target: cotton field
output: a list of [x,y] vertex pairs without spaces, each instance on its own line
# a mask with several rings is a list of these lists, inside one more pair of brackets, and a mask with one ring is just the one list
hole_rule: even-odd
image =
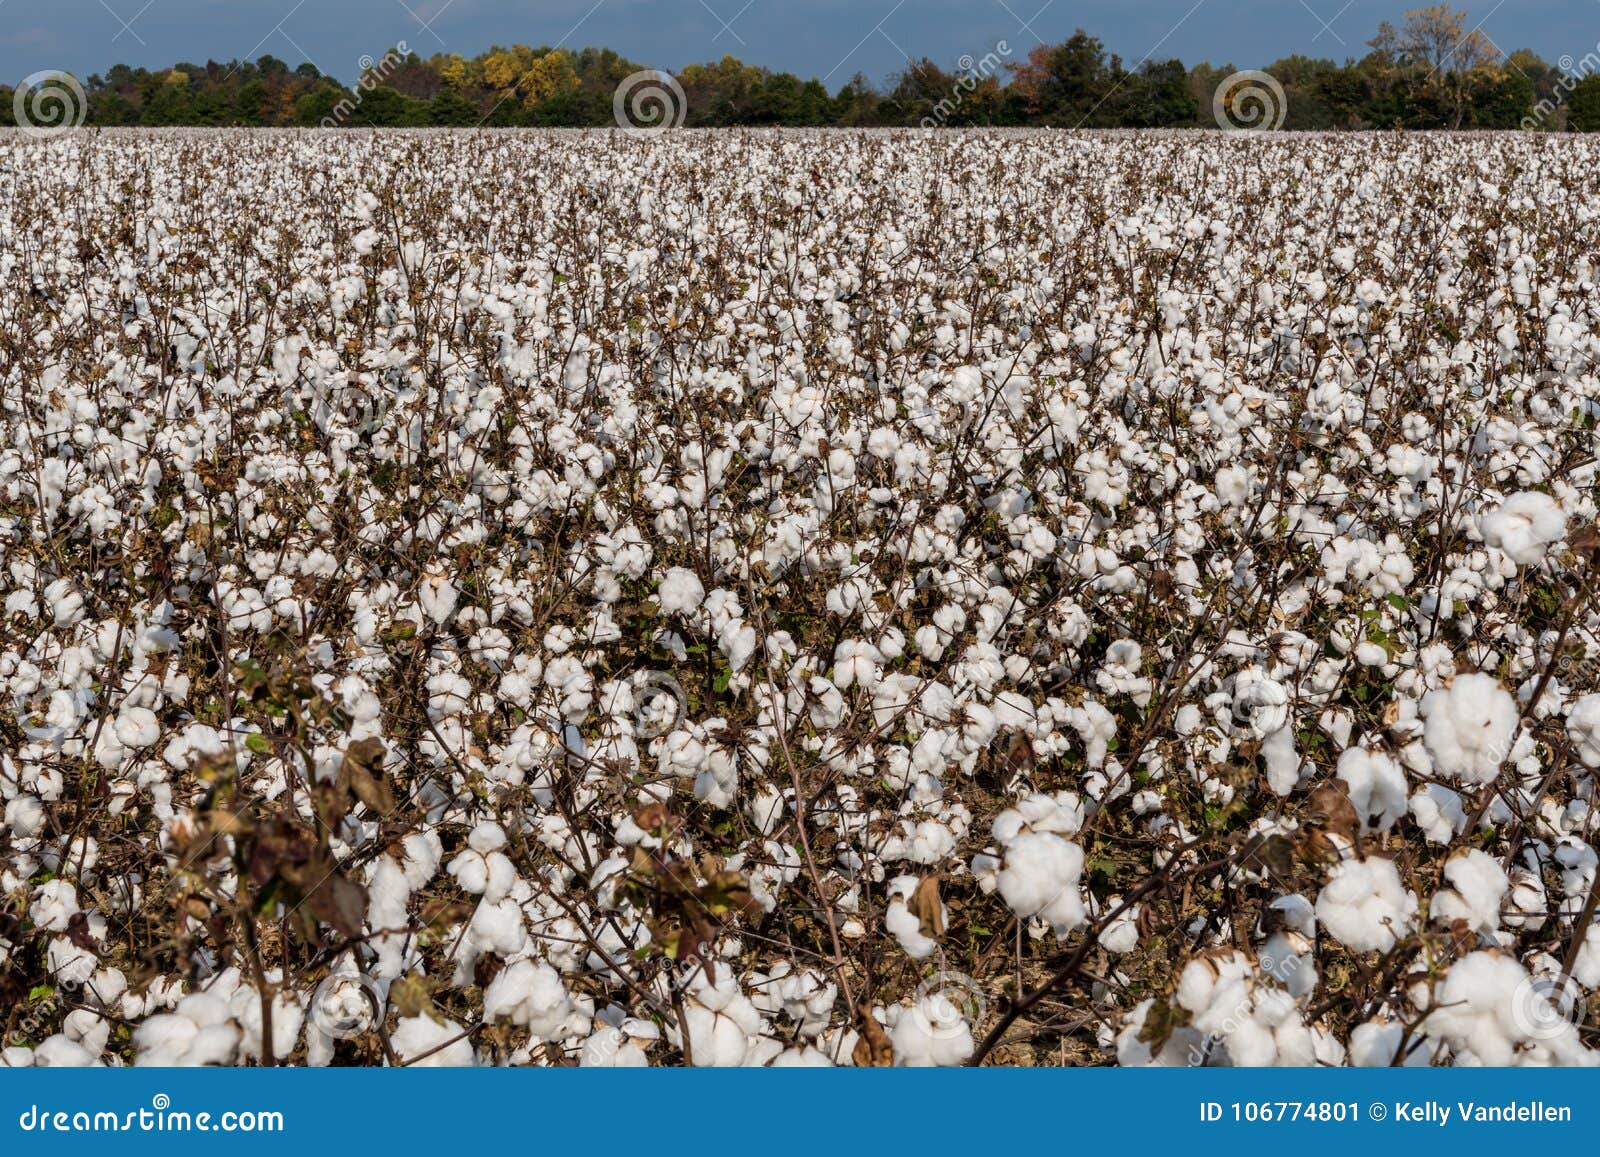
[[1561,137],[1231,134],[86,132],[0,141],[0,999],[5,1065],[1579,1065],[1600,1060],[1600,580],[1600,145]]

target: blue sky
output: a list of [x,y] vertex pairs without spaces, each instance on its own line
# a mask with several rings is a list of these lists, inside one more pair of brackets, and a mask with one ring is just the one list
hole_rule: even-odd
[[[347,82],[359,73],[358,61],[403,40],[414,51],[474,54],[497,42],[609,46],[644,64],[675,67],[732,53],[749,62],[825,78],[834,89],[858,70],[879,82],[905,65],[906,55],[927,55],[949,67],[964,55],[979,59],[1002,43],[1013,60],[1041,41],[1063,41],[1077,26],[1088,29],[1131,63],[1148,55],[1256,67],[1295,51],[1338,59],[1360,55],[1379,22],[1425,0],[1005,0],[0,0],[0,83],[12,83],[40,69],[63,69],[85,76],[118,62],[150,66],[271,54],[295,65],[306,59]],[[1565,55],[1580,59],[1600,43],[1600,0],[1469,0],[1460,4],[1505,51],[1530,46],[1552,62]]]

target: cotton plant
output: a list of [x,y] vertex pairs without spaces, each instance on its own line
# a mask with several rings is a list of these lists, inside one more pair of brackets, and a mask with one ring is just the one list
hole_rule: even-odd
[[[0,234],[0,272],[30,303],[1,314],[0,570],[0,879],[0,965],[52,999],[0,1051],[11,1064],[954,1064],[1085,1059],[1164,1064],[1586,1062],[1586,1025],[1568,1000],[1530,1032],[1499,1016],[1523,983],[1600,978],[1584,917],[1599,865],[1593,777],[1600,768],[1600,607],[1594,599],[1600,363],[1588,185],[1597,147],[1576,137],[1530,154],[1509,137],[1097,138],[989,130],[946,136],[793,132],[639,140],[541,134],[107,134],[0,143],[22,207]],[[1046,1008],[1083,1022],[1059,1041],[1022,1031]],[[1572,206],[1507,227],[1504,203]]]

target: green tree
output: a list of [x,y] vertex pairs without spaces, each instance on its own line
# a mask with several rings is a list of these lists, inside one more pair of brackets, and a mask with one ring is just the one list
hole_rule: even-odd
[[1570,129],[1580,132],[1600,132],[1600,73],[1594,73],[1587,76],[1572,89],[1567,102],[1567,124]]

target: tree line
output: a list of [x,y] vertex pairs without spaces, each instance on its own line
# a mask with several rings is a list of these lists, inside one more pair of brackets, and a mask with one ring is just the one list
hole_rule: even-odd
[[[401,46],[370,63],[349,87],[307,63],[294,67],[270,55],[251,61],[180,63],[160,71],[118,65],[83,82],[88,124],[108,126],[604,126],[614,124],[613,98],[621,81],[646,67],[605,48],[495,47],[475,57],[415,54]],[[924,57],[878,86],[859,74],[831,93],[822,82],[743,63],[732,56],[675,71],[687,126],[1042,126],[1098,128],[1212,127],[1217,123],[1219,86],[1235,67],[1148,59],[1131,66],[1081,29],[1066,41],[1018,54],[1004,42],[952,71]],[[1287,129],[1477,129],[1600,130],[1600,48],[1558,68],[1527,49],[1503,55],[1455,9],[1443,4],[1406,12],[1399,27],[1383,23],[1362,56],[1341,63],[1294,54],[1264,68],[1282,92],[1280,127]],[[0,124],[15,123],[13,93],[0,87]]]

